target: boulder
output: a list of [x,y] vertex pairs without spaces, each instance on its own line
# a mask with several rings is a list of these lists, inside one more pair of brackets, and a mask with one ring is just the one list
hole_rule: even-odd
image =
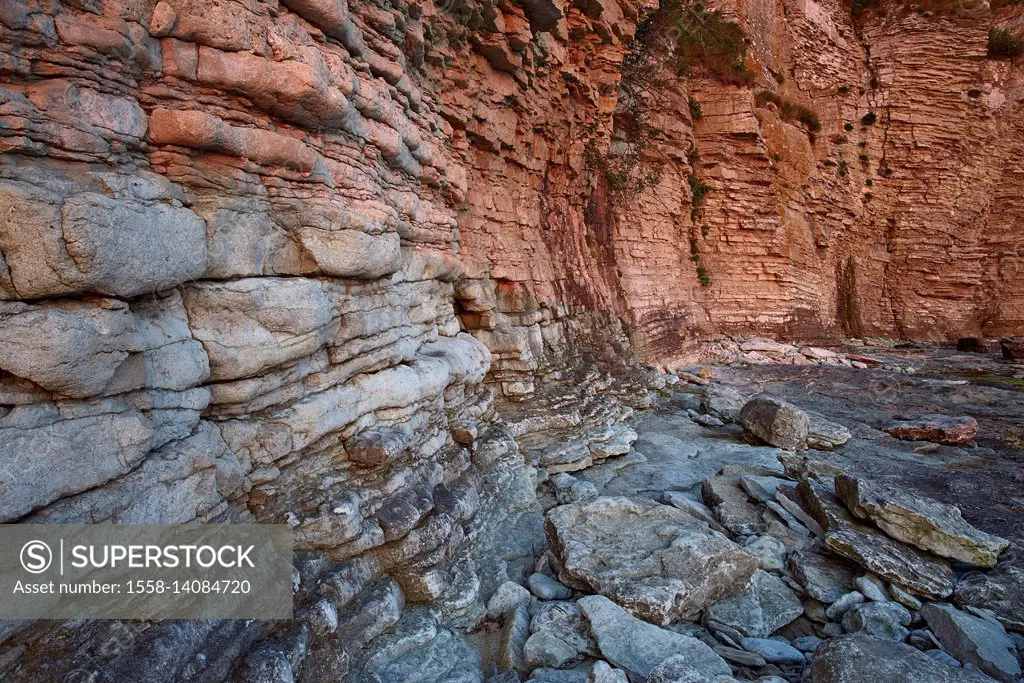
[[649,501],[617,497],[603,497],[590,502],[559,506],[549,511],[545,523],[550,546],[561,563],[559,577],[565,584],[578,589],[596,592],[611,598],[635,615],[653,623],[664,625],[680,619],[693,618],[708,605],[743,591],[757,566],[757,560],[723,536],[685,512]]
[[759,569],[754,574],[747,590],[733,597],[716,603],[707,609],[707,619],[734,629],[744,635],[752,637],[766,637],[778,629],[788,624],[803,614],[803,605],[795,592],[776,576]]
[[890,536],[941,556],[961,561],[976,566],[990,568],[995,567],[999,554],[1009,546],[1008,541],[981,531],[966,522],[958,508],[892,485],[844,475],[836,475],[835,482],[837,495],[854,515],[873,522]]
[[1024,359],[1024,337],[1015,337],[1011,338],[1002,338],[999,343],[1003,359],[1010,360],[1020,360]]
[[989,354],[994,351],[994,345],[988,340],[976,337],[965,337],[958,339],[956,347],[959,352]]
[[859,564],[866,569],[912,593],[931,598],[946,598],[952,593],[954,586],[954,574],[946,562],[916,548],[892,539],[877,529],[857,522],[839,503],[833,492],[817,481],[805,480],[797,487],[825,532],[825,544],[830,550]]
[[972,664],[995,679],[1009,683],[1016,682],[1022,673],[1015,646],[999,623],[967,614],[948,604],[929,603],[922,607],[921,615],[944,648],[957,659],[965,664]]
[[815,651],[811,673],[812,683],[863,683],[867,682],[930,683],[992,683],[992,679],[982,674],[965,669],[953,668],[936,661],[909,645],[858,634],[828,639]]
[[807,414],[798,407],[770,396],[761,395],[753,398],[744,405],[740,413],[739,422],[746,430],[771,445],[790,451],[806,450],[809,431],[809,420]]
[[978,425],[975,419],[969,416],[952,417],[938,414],[925,414],[913,420],[899,422],[884,429],[887,433],[901,440],[916,441],[929,441],[949,445],[958,445],[966,443],[976,436],[978,429]]
[[707,678],[731,675],[731,667],[707,645],[698,639],[663,629],[635,618],[610,600],[602,596],[592,595],[578,601],[602,656],[612,664],[624,670],[632,681],[644,681],[660,664],[673,655],[682,655],[687,663]]

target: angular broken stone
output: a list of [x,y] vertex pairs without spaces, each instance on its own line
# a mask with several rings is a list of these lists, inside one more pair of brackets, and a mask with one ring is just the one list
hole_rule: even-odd
[[953,592],[955,577],[949,565],[944,561],[913,547],[892,539],[877,529],[857,522],[839,503],[834,494],[819,482],[806,479],[799,484],[798,489],[825,532],[824,542],[830,550],[855,562],[874,573],[914,594],[932,598],[945,598]]
[[975,419],[969,416],[952,417],[938,414],[925,414],[914,420],[900,422],[884,429],[886,432],[898,439],[914,441],[930,441],[950,445],[958,445],[968,442],[976,436],[978,429],[978,425]]
[[851,567],[820,554],[800,551],[791,555],[789,559],[789,566],[794,575],[810,596],[826,604],[834,603],[853,589],[854,573]]
[[996,566],[998,555],[1010,545],[1008,541],[981,531],[966,522],[958,508],[887,484],[844,475],[836,475],[835,480],[836,494],[854,515],[873,522],[890,536],[941,556],[962,561],[971,565],[990,568]]
[[995,622],[965,613],[948,604],[929,603],[922,607],[921,615],[944,648],[961,662],[972,664],[997,680],[1011,683],[1018,680],[1021,674],[1021,668],[1013,642],[1008,637],[1002,626]]
[[684,494],[673,491],[664,491],[659,497],[659,502],[666,505],[670,505],[689,514],[706,523],[713,529],[722,533],[727,533],[724,527],[719,524],[712,510],[702,503],[698,501],[693,500]]
[[523,649],[523,655],[524,663],[529,670],[541,667],[564,668],[578,661],[579,657],[576,648],[550,633],[546,631],[537,631],[528,638]]
[[747,590],[733,597],[713,604],[707,611],[707,619],[734,629],[746,636],[758,638],[766,637],[778,629],[788,624],[803,614],[804,608],[798,596],[780,579],[774,575],[759,569],[754,574]]
[[725,385],[717,384],[711,384],[704,389],[701,399],[701,407],[704,412],[727,422],[738,422],[741,410],[744,404],[745,400],[736,389]]
[[909,645],[858,634],[827,639],[814,653],[811,681],[818,683],[992,683],[992,679],[980,673],[941,664]]
[[603,497],[590,502],[559,506],[548,512],[545,525],[551,548],[562,565],[559,576],[563,583],[578,589],[597,592],[612,599],[638,617],[662,625],[681,619],[693,618],[709,604],[733,596],[745,589],[757,565],[757,560],[723,536],[685,512],[649,501],[617,497]]
[[1006,628],[1024,633],[1024,569],[1005,564],[990,572],[973,572],[963,577],[956,587],[954,598],[957,605],[978,607],[989,609]]
[[815,535],[820,537],[824,535],[824,532],[807,507],[802,497],[794,486],[787,485],[776,488],[775,502],[783,509],[791,515]]
[[739,423],[748,431],[769,444],[790,451],[806,450],[809,431],[809,420],[807,414],[799,408],[784,401],[765,395],[759,395],[747,402],[740,412]]
[[848,633],[860,633],[871,636],[901,642],[905,639],[909,632],[908,626],[913,622],[910,612],[900,604],[893,602],[871,602],[854,606],[843,616],[842,623],[843,629]]
[[580,608],[576,603],[567,601],[543,602],[530,621],[530,634],[544,631],[572,646],[579,652],[592,656],[598,656],[596,646],[591,637]]
[[631,680],[643,681],[665,660],[674,655],[683,655],[687,664],[710,680],[719,675],[730,676],[732,671],[729,665],[706,644],[695,638],[663,629],[635,618],[607,598],[595,594],[581,599],[577,602],[590,626],[590,630],[604,659],[625,671]]
[[745,475],[740,477],[740,484],[744,491],[752,498],[760,502],[766,502],[774,500],[777,491],[780,486],[792,485],[792,481],[770,476]]
[[713,509],[719,522],[732,533],[738,535],[750,535],[759,533],[764,529],[760,508],[751,502],[740,487],[741,478],[747,471],[731,466],[725,468],[721,473],[704,481],[701,489],[702,499],[707,506]]

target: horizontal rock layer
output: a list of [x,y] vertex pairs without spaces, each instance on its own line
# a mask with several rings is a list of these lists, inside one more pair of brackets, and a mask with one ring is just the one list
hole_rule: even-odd
[[[540,532],[528,459],[538,432],[582,434],[568,464],[621,455],[636,436],[615,427],[630,411],[606,392],[628,356],[671,365],[692,354],[697,339],[735,331],[826,337],[845,332],[918,336],[1018,333],[1023,320],[1021,90],[1014,65],[984,57],[989,22],[1019,22],[1019,8],[978,17],[867,14],[858,28],[838,0],[785,9],[722,4],[748,31],[755,87],[730,86],[702,75],[674,79],[659,115],[665,164],[658,184],[632,203],[618,203],[584,160],[588,140],[614,154],[621,63],[639,20],[655,3],[635,0],[420,3],[319,0],[225,3],[194,0],[31,0],[0,5],[0,436],[2,522],[283,522],[294,527],[300,559],[296,623],[265,632],[253,625],[161,624],[124,638],[97,625],[64,624],[56,637],[31,623],[3,627],[4,643],[30,645],[4,675],[14,681],[79,675],[126,681],[165,648],[182,656],[154,669],[153,680],[186,680],[185,666],[205,652],[210,680],[283,668],[312,680],[388,680],[411,666],[395,627],[429,649],[425,659],[450,680],[472,680],[475,662],[447,622],[472,619],[477,600],[515,572]],[[753,98],[767,87],[818,109],[824,129],[813,137]],[[697,225],[686,180],[693,174],[711,186]],[[701,288],[687,241],[696,239],[712,283]],[[880,123],[841,132],[870,109]],[[417,612],[418,602],[441,606],[438,619]],[[690,119],[690,97],[703,106],[702,122]]]

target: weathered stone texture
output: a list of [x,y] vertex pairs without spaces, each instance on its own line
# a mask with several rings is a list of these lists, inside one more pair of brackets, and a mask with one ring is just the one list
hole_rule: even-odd
[[[604,152],[613,148],[621,62],[649,0],[383,3],[310,0],[229,3],[188,0],[0,2],[0,456],[0,522],[288,522],[297,534],[301,627],[265,633],[250,625],[163,625],[144,632],[147,644],[183,643],[181,664],[200,652],[220,652],[197,677],[358,680],[407,674],[421,645],[436,677],[471,680],[480,672],[449,659],[469,648],[443,623],[413,624],[416,603],[439,604],[442,618],[473,623],[486,596],[528,562],[541,532],[529,459],[569,468],[627,452],[636,436],[617,424],[631,413],[623,356],[675,365],[691,355],[699,338],[736,331],[825,338],[841,331],[925,337],[1018,334],[1024,315],[1021,215],[1024,147],[1017,66],[984,58],[988,17],[867,16],[855,32],[846,4],[833,0],[785,8],[722,4],[748,31],[755,87],[728,86],[701,76],[673,79],[661,123],[662,180],[631,205],[618,204],[583,160],[589,134]],[[16,675],[58,679],[87,659],[77,649],[106,637],[100,626],[62,625],[69,646],[29,648]],[[756,104],[753,92],[768,86],[816,107],[824,127],[816,136]],[[131,659],[113,653],[79,676],[130,680]],[[695,224],[687,178],[695,172],[713,187]],[[700,287],[686,237],[697,234],[712,286]],[[416,635],[379,646],[379,663],[358,656],[392,628]],[[9,642],[46,640],[32,625],[13,625]],[[565,453],[543,448],[570,432],[577,438]],[[841,132],[870,110],[880,121]],[[688,115],[691,95],[704,106],[702,122]],[[735,420],[733,396],[715,408]],[[653,619],[679,611],[672,597]],[[686,157],[691,144],[701,149],[696,169]]]

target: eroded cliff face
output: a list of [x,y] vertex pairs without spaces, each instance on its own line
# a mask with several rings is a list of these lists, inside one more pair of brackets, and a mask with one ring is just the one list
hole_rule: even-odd
[[[661,181],[634,200],[619,204],[583,158],[588,141],[613,154],[621,61],[650,2],[417,2],[125,0],[33,0],[0,5],[0,452],[4,457],[0,522],[286,522],[294,526],[300,558],[296,624],[68,625],[55,640],[39,625],[6,625],[8,644],[37,644],[9,662],[11,677],[35,681],[87,663],[111,680],[130,680],[141,658],[164,638],[180,651],[168,681],[285,665],[307,680],[368,680],[415,644],[435,643],[446,659],[479,670],[479,657],[448,626],[473,622],[492,587],[529,565],[540,532],[532,477],[543,435],[574,435],[573,447],[599,458],[625,437],[615,427],[635,395],[633,357],[668,366],[694,354],[699,340],[740,331],[819,339],[849,333],[929,338],[1019,332],[1024,324],[1024,175],[1020,69],[985,56],[990,24],[1021,25],[1019,8],[941,16],[875,9],[855,23],[842,2],[750,2],[719,7],[745,26],[756,83],[744,88],[701,77],[671,79],[659,118]],[[815,135],[754,99],[766,87],[816,108],[823,126]],[[696,173],[712,187],[695,224],[687,179]],[[711,285],[699,284],[689,238],[696,237]],[[214,649],[197,674],[189,657]],[[702,104],[702,121],[690,120],[689,98]],[[400,624],[405,638],[378,638]]]

